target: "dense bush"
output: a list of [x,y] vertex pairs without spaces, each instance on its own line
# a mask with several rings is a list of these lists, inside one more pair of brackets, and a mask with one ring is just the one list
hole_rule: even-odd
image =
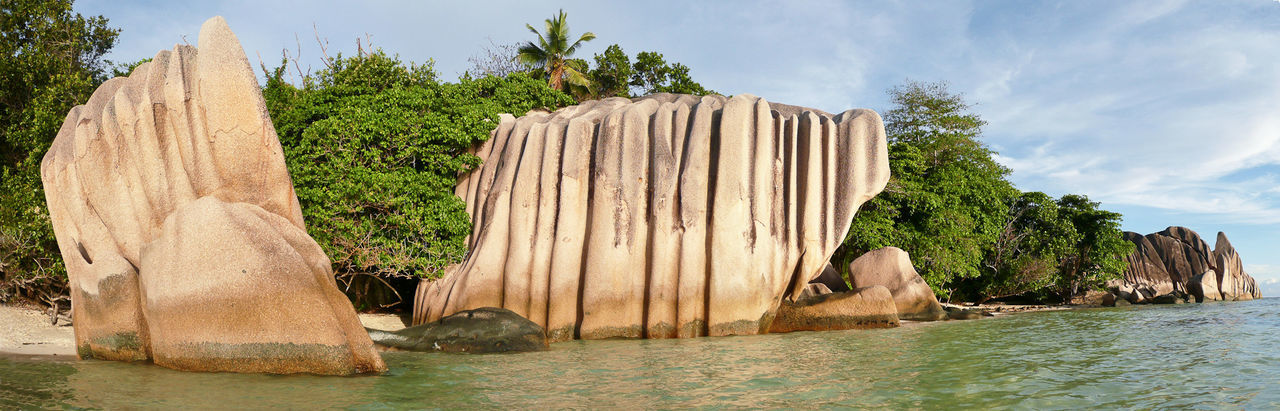
[[48,303],[65,293],[66,275],[54,238],[45,202],[39,171],[40,164],[70,108],[86,101],[95,88],[105,79],[111,65],[101,58],[114,44],[119,31],[108,27],[104,17],[86,17],[73,13],[71,0],[38,1],[32,0],[6,1],[0,4],[0,303],[17,298]]
[[458,172],[477,166],[480,159],[466,152],[469,147],[487,139],[502,112],[519,116],[532,109],[550,109],[573,103],[567,95],[548,87],[546,82],[518,72],[503,78],[462,79],[455,83],[440,83],[430,65],[408,65],[380,51],[345,58],[340,56],[296,86],[283,81],[284,65],[269,73],[264,95],[281,142],[310,233],[330,257],[342,286],[359,306],[379,306],[398,301],[388,296],[390,280],[437,277],[444,266],[460,261],[466,251],[463,241],[472,228],[463,201],[452,194]]

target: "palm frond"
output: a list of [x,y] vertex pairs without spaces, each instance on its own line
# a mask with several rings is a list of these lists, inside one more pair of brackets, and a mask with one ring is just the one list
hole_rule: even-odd
[[566,65],[565,70],[564,68],[565,79],[569,84],[583,87],[587,87],[591,84],[588,78],[581,72],[570,65]]

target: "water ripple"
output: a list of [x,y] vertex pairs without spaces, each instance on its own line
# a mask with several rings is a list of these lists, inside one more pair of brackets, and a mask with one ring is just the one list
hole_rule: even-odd
[[361,409],[439,408],[717,408],[794,407],[1047,409],[1103,408],[1108,409],[1280,409],[1280,299],[1261,301],[1031,313],[974,321],[924,324],[892,329],[676,340],[568,342],[541,353],[478,356],[410,353],[386,353],[391,370],[385,376],[352,378],[182,373],[142,364],[0,357],[0,407],[112,408],[159,407],[229,408],[314,407]]

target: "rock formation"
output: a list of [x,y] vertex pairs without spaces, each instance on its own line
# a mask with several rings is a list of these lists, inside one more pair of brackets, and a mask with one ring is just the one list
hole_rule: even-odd
[[1132,302],[1154,301],[1157,296],[1186,293],[1198,301],[1227,300],[1247,300],[1261,297],[1256,281],[1244,271],[1240,257],[1223,232],[1219,232],[1214,248],[1210,249],[1209,245],[1195,232],[1187,228],[1174,226],[1145,236],[1131,232],[1124,232],[1124,238],[1135,244],[1135,251],[1127,257],[1129,265],[1123,275],[1123,281],[1110,284],[1113,293]]
[[933,291],[914,269],[907,252],[895,247],[885,247],[865,253],[850,263],[850,282],[854,288],[874,286],[884,286],[891,292],[900,319],[930,321],[946,319],[946,312],[938,301]]
[[871,286],[846,292],[821,294],[800,298],[795,301],[783,300],[780,305],[768,331],[774,333],[801,331],[818,331],[896,327],[899,323],[893,297],[887,288],[880,286]]
[[282,151],[255,78],[238,40],[219,16],[203,23],[197,47],[180,45],[137,67],[128,78],[114,78],[101,85],[86,104],[72,109],[42,163],[42,177],[55,235],[70,278],[76,342],[80,356],[118,360],[151,360],[165,367],[188,370],[287,373],[346,374],[386,370],[346,297],[337,289],[327,256],[307,234]]
[[616,98],[593,101],[547,113],[531,113],[519,119],[504,115],[491,138],[474,152],[484,160],[483,166],[461,177],[455,193],[465,201],[474,224],[466,260],[442,280],[422,283],[415,304],[415,323],[428,322],[459,311],[488,306],[507,308],[547,328],[552,340],[692,336],[767,333],[782,300],[793,301],[822,270],[846,234],[857,207],[883,189],[889,176],[885,136],[879,115],[869,110],[851,110],[835,115],[812,109],[774,103],[746,94],[733,97],[660,94],[631,100]]

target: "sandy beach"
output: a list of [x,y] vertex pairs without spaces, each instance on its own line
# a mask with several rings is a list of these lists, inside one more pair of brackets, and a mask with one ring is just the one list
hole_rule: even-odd
[[[58,325],[51,325],[48,314],[36,308],[24,306],[0,305],[0,354],[42,355],[61,356],[75,356],[74,335],[73,328],[70,323],[64,319],[59,321]],[[374,313],[369,315],[363,313],[358,316],[365,327],[383,330],[397,330],[407,326],[408,315]]]

